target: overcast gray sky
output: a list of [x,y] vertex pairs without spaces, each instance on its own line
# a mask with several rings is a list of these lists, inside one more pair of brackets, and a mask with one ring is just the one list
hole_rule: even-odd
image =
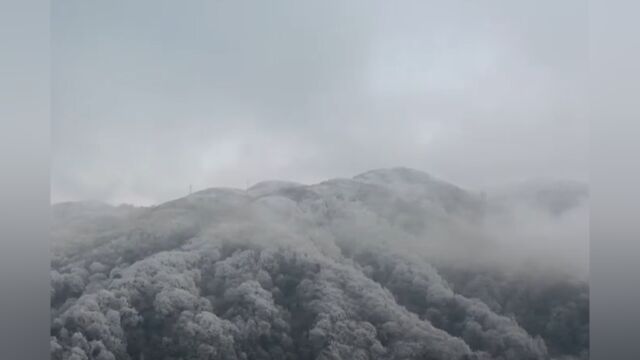
[[217,186],[239,187],[272,178],[310,183],[334,177],[349,177],[373,168],[404,166],[416,168],[471,189],[530,178],[562,178],[586,180],[589,125],[586,117],[587,11],[585,1],[251,1],[67,0],[52,2],[53,17],[52,202],[93,199],[116,203],[151,204],[186,195],[191,183],[195,190]]

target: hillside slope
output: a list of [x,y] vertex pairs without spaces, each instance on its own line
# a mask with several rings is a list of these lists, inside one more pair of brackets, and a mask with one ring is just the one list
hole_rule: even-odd
[[[409,168],[373,170],[350,179],[335,179],[312,185],[276,181],[262,182],[246,190],[208,189],[150,208],[65,205],[54,205],[54,250],[51,274],[51,359],[59,359],[389,359],[586,359],[588,355],[588,289],[586,282],[568,272],[540,269],[534,257],[525,259],[515,251],[508,254],[514,261],[497,261],[493,255],[503,243],[493,241],[512,204],[484,197]],[[556,227],[558,214],[549,213],[548,228]]]

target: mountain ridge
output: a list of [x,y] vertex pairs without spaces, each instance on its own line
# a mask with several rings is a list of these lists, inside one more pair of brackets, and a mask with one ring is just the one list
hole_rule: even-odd
[[[51,360],[224,359],[228,360],[269,359],[363,359],[510,360],[585,359],[588,354],[588,287],[561,274],[527,266],[519,249],[523,245],[508,236],[524,236],[518,222],[506,238],[514,244],[494,242],[506,226],[493,224],[479,196],[415,170],[398,168],[369,171],[351,178],[333,179],[309,185],[278,181],[261,182],[248,189],[211,188],[150,207],[114,207],[83,203],[53,206],[51,281]],[[560,226],[555,220],[543,219],[547,227]],[[530,316],[535,305],[537,316]]]

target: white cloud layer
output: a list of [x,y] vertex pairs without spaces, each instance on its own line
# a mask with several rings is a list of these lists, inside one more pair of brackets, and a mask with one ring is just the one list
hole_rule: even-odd
[[191,183],[195,189],[217,186],[245,187],[262,179],[277,178],[312,183],[327,178],[350,175],[376,167],[409,166],[430,172],[463,186],[475,188],[531,177],[587,179],[588,124],[585,115],[584,95],[587,55],[586,4],[579,1],[521,3],[515,2],[410,1],[401,3],[325,1],[313,4],[293,1],[264,2],[198,1],[169,2],[116,0],[107,2],[64,1],[53,4],[53,118],[52,201],[89,199],[150,204],[185,195]]

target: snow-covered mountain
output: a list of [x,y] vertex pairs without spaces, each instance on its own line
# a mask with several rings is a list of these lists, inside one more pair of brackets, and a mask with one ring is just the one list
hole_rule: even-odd
[[[502,216],[530,197],[510,196],[489,197],[461,188],[410,168],[372,170],[349,179],[334,179],[311,185],[280,181],[264,181],[246,190],[212,188],[152,207],[142,208],[88,204],[59,204],[53,206],[54,250],[51,275],[52,359],[482,359],[576,359],[588,356],[588,288],[585,282],[560,269],[544,270],[536,256],[514,250],[522,248],[517,230],[521,217],[506,218]],[[547,197],[551,199],[583,196],[571,186]],[[563,224],[554,215],[544,219],[548,237]],[[496,240],[503,226],[508,227],[513,246]],[[552,206],[535,208],[546,214],[555,214],[557,207],[551,200]],[[562,199],[563,213],[580,203]],[[535,241],[537,233],[522,234],[527,242]],[[495,254],[514,260],[499,262]]]

